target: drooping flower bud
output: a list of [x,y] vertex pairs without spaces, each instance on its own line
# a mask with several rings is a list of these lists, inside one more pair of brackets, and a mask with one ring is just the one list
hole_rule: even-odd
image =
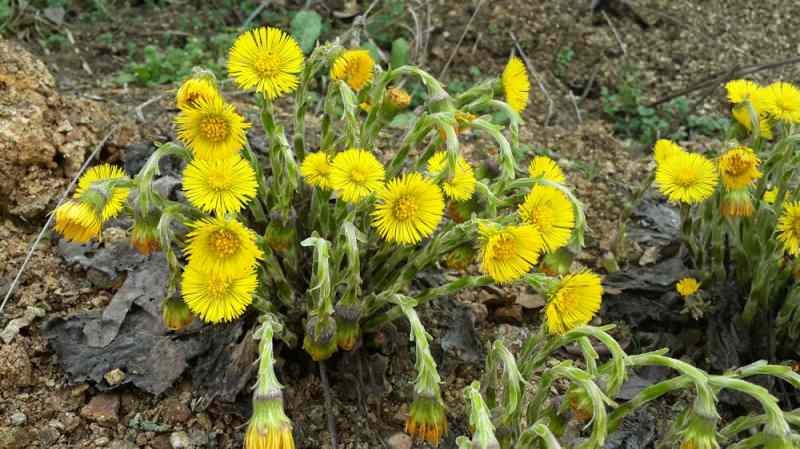
[[386,97],[387,105],[395,111],[399,111],[404,109],[409,106],[411,101],[411,97],[408,92],[401,88],[397,87],[389,87],[386,92]]
[[749,188],[745,187],[743,188],[727,190],[723,195],[720,206],[720,210],[723,216],[733,218],[737,217],[742,218],[751,216],[754,212],[754,208]]
[[362,314],[362,307],[354,301],[347,300],[346,297],[335,306],[336,326],[336,339],[339,348],[346,351],[350,351],[355,348],[361,336],[361,330],[359,322]]
[[178,332],[193,322],[194,317],[189,308],[182,299],[174,298],[168,298],[163,301],[162,308],[162,314],[163,322],[166,328],[172,331]]
[[681,434],[683,440],[680,449],[719,449],[719,445],[716,440],[716,425],[717,419],[700,415],[699,413],[694,412],[689,415],[687,424]]
[[418,396],[411,405],[409,415],[405,423],[405,432],[409,434],[412,438],[419,440],[423,440],[434,446],[438,446],[442,436],[447,430],[447,421],[443,404],[440,398],[422,396]]
[[320,361],[328,359],[337,349],[337,326],[336,321],[333,317],[325,315],[317,315],[309,318],[305,328],[306,332],[303,345],[304,350],[311,356],[314,361]]
[[142,217],[136,216],[130,234],[130,244],[140,253],[144,255],[148,255],[161,249],[160,239],[158,233],[158,216],[146,217]]

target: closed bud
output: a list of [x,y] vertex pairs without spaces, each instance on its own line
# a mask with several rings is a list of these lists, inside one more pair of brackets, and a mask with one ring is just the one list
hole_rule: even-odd
[[589,422],[593,416],[593,406],[591,400],[582,387],[576,386],[572,386],[567,393],[566,398],[567,403],[575,418],[582,423]]
[[353,301],[349,301],[345,299],[337,304],[335,308],[336,324],[336,339],[339,348],[346,351],[350,351],[354,349],[360,338],[361,334],[360,321],[362,310],[361,306]]
[[267,227],[265,234],[265,240],[271,249],[279,253],[286,252],[297,240],[297,236],[295,227],[287,224],[283,224],[281,220],[271,220]]
[[462,223],[470,219],[472,213],[477,211],[477,202],[472,198],[471,200],[459,202],[453,200],[449,201],[446,211],[449,219],[456,223]]
[[726,191],[721,201],[720,210],[723,216],[732,218],[737,217],[743,218],[751,216],[754,211],[754,207],[749,189],[745,187],[746,188],[734,189]]
[[317,315],[309,318],[306,324],[306,332],[303,347],[314,361],[320,361],[328,359],[337,349],[337,328],[336,321],[333,317],[326,315]]
[[397,87],[389,87],[386,92],[386,99],[388,106],[397,111],[405,109],[409,106],[411,101],[411,97],[408,92],[401,88]]
[[719,445],[716,440],[716,425],[717,419],[705,416],[698,413],[691,413],[688,418],[688,423],[681,433],[683,441],[679,449],[719,449]]
[[282,396],[279,390],[275,390],[275,394],[263,397],[256,394],[253,401],[253,413],[248,425],[244,442],[244,449],[295,449],[292,431],[292,423],[283,410]]
[[461,245],[446,255],[445,262],[448,268],[452,270],[465,271],[474,260],[475,258],[475,249],[470,245]]
[[162,308],[162,314],[163,322],[166,328],[172,331],[180,331],[190,324],[191,324],[194,318],[190,310],[183,300],[175,298],[168,298],[163,301]]
[[551,276],[562,275],[569,273],[573,260],[574,254],[564,246],[555,251],[545,255],[540,265],[540,270],[544,273]]
[[130,244],[140,253],[144,255],[148,255],[161,249],[161,246],[157,228],[158,220],[157,216],[141,218],[137,217],[130,232]]
[[413,438],[417,440],[423,440],[434,446],[438,446],[442,436],[447,430],[447,421],[443,404],[440,398],[434,397],[418,396],[411,405],[409,414],[405,424],[405,432]]

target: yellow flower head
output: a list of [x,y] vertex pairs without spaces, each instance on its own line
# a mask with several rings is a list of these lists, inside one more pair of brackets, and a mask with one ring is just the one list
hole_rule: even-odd
[[682,155],[687,153],[686,150],[671,140],[663,139],[659,139],[655,144],[653,149],[654,159],[658,165],[662,164],[667,160],[677,155]]
[[752,215],[754,211],[754,207],[750,190],[747,186],[742,188],[730,189],[726,189],[720,203],[720,210],[723,216],[728,217],[748,217]]
[[322,151],[308,154],[303,161],[300,167],[300,171],[306,182],[311,185],[324,189],[331,189],[331,178],[332,166],[328,154]]
[[191,262],[185,267],[182,278],[181,290],[184,301],[191,311],[206,322],[212,323],[229,322],[241,316],[252,301],[253,295],[258,283],[257,277],[254,267],[231,274],[210,273],[202,270]]
[[332,162],[332,170],[330,176],[331,185],[345,202],[357,202],[364,198],[374,191],[382,187],[385,175],[384,167],[378,159],[370,152],[362,149],[352,148],[336,155]]
[[238,211],[255,196],[258,185],[254,171],[250,163],[236,155],[225,159],[207,160],[195,159],[186,168],[183,173],[183,188],[190,203],[206,213],[213,212],[220,215]]
[[335,80],[344,80],[354,91],[359,91],[373,79],[374,69],[374,62],[367,50],[358,49],[346,51],[335,60],[330,71],[330,77]]
[[[108,164],[102,164],[88,169],[79,180],[76,190],[73,196],[76,200],[80,199],[90,191],[95,183],[102,183],[107,181],[127,179],[127,176],[122,168]],[[130,189],[126,187],[115,187],[110,190],[110,196],[102,195],[105,199],[100,210],[100,217],[103,222],[118,215],[124,206],[128,196]]]
[[552,252],[562,247],[568,243],[575,225],[575,214],[573,206],[566,194],[557,188],[544,185],[535,185],[527,195],[524,201],[518,208],[519,214],[524,222],[533,226],[539,231],[546,251]]
[[743,79],[729,81],[725,86],[729,102],[733,104],[738,104],[748,100],[752,100],[755,94],[761,89],[760,85],[752,81]]
[[527,273],[537,262],[544,248],[544,244],[540,232],[532,225],[515,225],[503,227],[496,225],[479,225],[479,232],[481,243],[481,270],[488,274],[497,282],[504,283],[515,281]]
[[[732,115],[734,119],[748,131],[752,132],[753,125],[749,110],[745,105],[737,105],[732,110]],[[768,115],[765,113],[760,113],[758,121],[759,127],[759,136],[767,140],[771,140],[773,137],[772,127]]]
[[409,93],[405,90],[399,87],[389,87],[386,92],[386,96],[387,100],[392,107],[398,110],[401,110],[406,108],[410,105],[411,101],[411,97]]
[[587,271],[582,271],[564,276],[549,294],[548,303],[545,309],[545,313],[548,331],[552,335],[561,335],[579,326],[587,324],[599,309],[601,304],[603,291],[600,275]]
[[764,108],[772,117],[785,122],[796,123],[800,122],[800,89],[790,83],[784,82],[775,82],[767,86],[764,96]]
[[244,449],[296,449],[292,433],[292,424],[283,409],[282,399],[262,399],[256,398],[254,402],[253,413],[248,425],[244,440]]
[[[477,181],[472,167],[462,156],[458,156],[455,170],[450,178],[442,183],[442,188],[447,196],[457,201],[465,201],[470,199],[474,193]],[[445,170],[447,161],[447,154],[444,150],[436,153],[428,160],[427,165],[428,172],[433,176],[437,176]]]
[[523,62],[517,57],[512,57],[508,62],[503,72],[501,79],[502,86],[506,100],[510,107],[517,112],[522,112],[527,106],[529,99],[530,84],[526,68]]
[[377,228],[379,234],[386,240],[403,244],[415,244],[432,234],[442,219],[444,206],[444,199],[441,191],[438,186],[418,173],[413,172],[388,181],[385,187],[377,191],[378,202],[372,214],[372,225]]
[[655,180],[660,190],[670,201],[690,204],[702,202],[713,193],[718,181],[718,176],[713,162],[700,154],[684,153],[668,159],[662,164],[657,167]]
[[94,209],[88,204],[70,200],[59,206],[55,211],[55,228],[66,240],[77,243],[88,243],[91,239],[100,237],[101,227],[101,221]]
[[777,198],[778,190],[778,189],[774,187],[764,192],[763,196],[763,200],[767,203],[771,205],[774,204]]
[[783,244],[785,251],[791,255],[796,256],[800,255],[800,201],[785,203],[783,213],[779,219],[777,228],[779,233],[778,238]]
[[412,404],[407,418],[405,424],[405,432],[414,439],[420,441],[425,441],[435,447],[439,445],[441,438],[447,431],[448,426],[445,411],[440,399],[420,396],[415,399]]
[[256,237],[255,233],[237,221],[222,217],[200,219],[191,225],[193,229],[188,235],[188,245],[185,251],[188,255],[189,263],[202,272],[231,276],[249,271],[262,256],[262,252],[256,245],[255,241]]
[[725,152],[719,159],[719,171],[723,184],[729,189],[735,189],[750,186],[752,182],[761,177],[762,173],[758,169],[760,160],[751,148],[745,147],[736,147]]
[[700,284],[698,280],[692,277],[688,277],[680,280],[676,285],[676,290],[682,297],[687,298],[695,293],[699,290]]
[[550,181],[563,184],[566,180],[565,175],[559,165],[552,159],[546,156],[536,156],[531,161],[528,168],[529,177],[534,178],[540,178]]
[[241,34],[236,40],[230,50],[228,64],[228,73],[239,87],[246,90],[254,89],[272,100],[284,94],[294,91],[298,85],[298,75],[303,69],[304,58],[301,48],[295,39],[281,30],[271,27],[260,27]]
[[178,108],[182,110],[195,107],[198,99],[202,98],[208,101],[220,96],[220,94],[214,82],[208,77],[195,77],[185,80],[178,90],[176,96],[176,104]]
[[232,105],[224,103],[222,97],[214,97],[210,99],[198,98],[195,102],[196,107],[187,109],[178,114],[175,120],[178,130],[177,137],[192,150],[196,158],[207,160],[216,159],[224,159],[236,155],[246,142],[246,131],[251,125],[245,121],[243,117],[237,113]]

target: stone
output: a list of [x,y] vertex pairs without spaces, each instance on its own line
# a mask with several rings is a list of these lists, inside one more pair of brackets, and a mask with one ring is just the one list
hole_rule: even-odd
[[112,394],[99,394],[91,399],[88,404],[81,409],[80,415],[89,420],[105,425],[114,424],[119,421],[118,415],[120,403],[119,396]]
[[38,432],[38,439],[41,447],[46,447],[58,441],[60,436],[60,432],[56,429],[47,425]]
[[192,413],[188,406],[175,398],[170,398],[163,401],[161,405],[162,407],[161,415],[164,422],[170,425],[174,425],[184,423],[188,421],[192,417]]
[[515,303],[527,309],[540,309],[545,305],[545,301],[542,295],[524,292],[519,294],[516,298]]
[[173,449],[191,449],[192,445],[191,441],[187,433],[183,431],[173,432],[170,436],[170,444]]
[[209,445],[209,435],[205,432],[201,430],[197,429],[192,429],[189,433],[190,439],[192,444],[194,448],[200,448],[205,447]]
[[45,316],[45,311],[38,307],[28,306],[22,317],[11,320],[6,326],[0,334],[0,338],[7,344],[11,342],[19,333],[24,328],[29,326],[36,318],[40,318]]
[[20,412],[16,412],[9,417],[9,421],[11,425],[16,426],[21,426],[27,423],[27,417],[24,413]]
[[64,417],[63,420],[64,431],[68,433],[72,432],[79,427],[81,423],[81,419],[73,413],[67,412]]
[[518,323],[522,321],[522,306],[514,304],[516,305],[504,306],[499,308],[494,311],[494,316],[495,320],[499,322],[512,323]]
[[150,446],[154,449],[173,449],[171,444],[169,435],[165,434],[159,434],[153,438],[150,442]]
[[125,440],[115,440],[110,443],[109,448],[110,449],[137,449],[137,445],[135,443]]
[[0,449],[22,449],[28,447],[34,440],[33,435],[26,429],[22,427],[14,428],[6,428],[0,427]]
[[121,384],[125,380],[126,376],[125,372],[118,368],[108,372],[103,377],[110,386],[115,386]]
[[404,433],[396,433],[387,439],[387,444],[390,449],[411,449],[413,441],[410,436]]
[[32,367],[27,351],[19,340],[7,345],[0,345],[0,388],[7,389],[12,389],[18,387],[29,386],[33,384]]
[[94,440],[95,445],[101,447],[105,446],[109,444],[110,440],[108,437],[103,436],[98,438]]

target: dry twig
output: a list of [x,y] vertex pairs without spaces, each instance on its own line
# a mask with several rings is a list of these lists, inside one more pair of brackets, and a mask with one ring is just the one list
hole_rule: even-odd
[[481,8],[485,0],[480,0],[476,6],[474,11],[467,23],[456,45],[441,71],[438,78],[442,79],[446,73],[452,61],[459,49],[466,35],[471,27],[471,25]]
[[622,51],[623,55],[627,55],[626,47],[625,46],[616,28],[610,18],[605,11],[601,11],[602,15],[609,26],[610,27],[615,38]]

